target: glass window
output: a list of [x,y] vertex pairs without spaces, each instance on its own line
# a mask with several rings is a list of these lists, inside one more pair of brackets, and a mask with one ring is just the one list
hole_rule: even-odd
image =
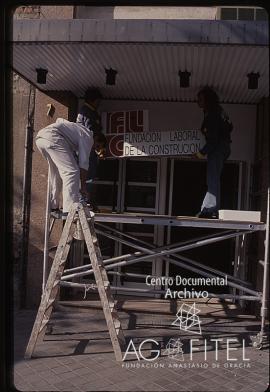
[[155,204],[156,190],[154,187],[134,186],[127,186],[126,195],[126,203],[125,203],[127,207],[153,208],[155,208]]
[[256,20],[261,21],[267,21],[268,19],[268,14],[266,10],[264,9],[256,9],[256,17],[255,15]]
[[[132,264],[131,264],[121,267],[121,272],[150,275],[152,272],[152,262],[150,261],[144,261]],[[136,278],[128,277],[122,277],[121,280],[122,284],[125,281],[135,281],[143,283],[145,281],[144,280],[137,277]],[[136,249],[133,248],[125,245],[123,245],[122,254],[127,254],[136,252]],[[142,239],[148,242],[148,241],[151,243],[147,237],[145,237]]]
[[239,8],[238,11],[238,19],[241,20],[254,20],[254,14],[255,10],[251,8]]
[[95,199],[96,203],[100,206],[116,206],[117,200],[117,190],[116,188],[115,190],[113,185],[109,185],[97,184],[95,186]]
[[108,257],[112,257],[114,256],[115,242],[115,241],[102,235],[99,235],[98,233],[98,239],[101,252],[101,253],[103,257],[107,256]]
[[[137,249],[131,246],[123,244],[122,247],[122,254],[129,254],[129,253],[133,254],[133,253],[138,251]],[[146,236],[141,236],[136,238],[143,241],[150,245],[153,244],[153,238]]]
[[[152,262],[143,262],[139,263],[131,264],[132,265],[128,266],[123,267],[122,272],[134,273],[143,274],[147,275],[152,273]],[[128,279],[130,279],[129,277]]]
[[[114,257],[115,247],[116,242],[114,240],[107,237],[98,233],[97,236],[102,256],[107,258],[108,257]],[[87,247],[85,242],[84,247],[84,255],[88,255],[85,257],[84,264],[88,264],[90,262]],[[106,226],[110,227],[115,228],[115,224],[113,223],[106,223]],[[102,230],[98,226],[97,229]]]
[[127,160],[126,169],[126,178],[128,182],[150,182],[155,183],[157,179],[157,162],[151,161]]
[[[150,262],[142,262],[144,261],[126,266],[121,268],[121,272],[126,273],[140,274],[147,275],[151,275],[152,271],[152,263]],[[127,276],[129,277],[121,277],[120,280],[121,284],[128,281],[131,282],[136,282],[145,283],[145,278],[133,277]]]
[[98,180],[109,181],[117,181],[118,179],[118,169],[119,161],[116,159],[110,159],[108,160],[99,160],[98,166],[97,169],[97,173],[96,177]]
[[221,14],[220,19],[225,20],[237,20],[237,8],[221,8]]

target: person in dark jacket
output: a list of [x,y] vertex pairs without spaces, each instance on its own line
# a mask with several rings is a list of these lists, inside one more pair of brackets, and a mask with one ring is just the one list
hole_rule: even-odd
[[[101,119],[97,109],[99,105],[102,98],[102,94],[100,92],[97,88],[90,88],[86,90],[84,98],[85,102],[84,103],[79,110],[76,122],[83,125],[89,129],[93,132],[94,136],[98,135],[102,135]],[[98,155],[96,151],[92,148],[89,159],[89,170],[87,183],[87,187],[90,198],[90,206],[95,212],[99,212],[98,208],[95,201],[95,188],[93,182],[96,176],[98,161],[99,158],[103,159],[105,152],[105,143],[104,148],[102,152]]]
[[228,116],[220,105],[218,96],[214,90],[209,87],[205,87],[198,92],[198,106],[204,110],[204,119],[201,128],[201,132],[204,134],[206,143],[200,151],[195,154],[197,158],[201,159],[207,156],[207,191],[201,206],[201,210],[196,216],[200,218],[218,218],[218,211],[220,207],[220,182],[222,170],[225,162],[228,158],[230,154],[230,142],[231,144],[230,133],[233,128]]
[[97,109],[99,105],[102,98],[102,94],[100,92],[97,88],[90,88],[86,90],[84,98],[85,102],[84,103],[79,110],[76,122],[86,127],[91,130],[94,134],[102,132],[101,119]]

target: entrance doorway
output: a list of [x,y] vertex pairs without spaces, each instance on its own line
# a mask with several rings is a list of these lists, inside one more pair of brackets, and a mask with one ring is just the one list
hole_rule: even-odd
[[[101,210],[122,213],[127,212],[179,216],[193,216],[200,210],[200,206],[206,190],[206,161],[163,157],[161,158],[133,158],[118,160],[108,160],[100,161],[96,182],[96,201]],[[117,268],[108,275],[113,286],[141,289],[149,288],[145,283],[145,278],[135,277],[123,277],[115,274],[115,272],[134,274],[138,275],[169,276],[181,275],[183,277],[190,277],[194,276],[190,271],[180,268],[169,262],[158,258]],[[184,228],[129,224],[112,224],[106,224],[146,242],[160,246],[212,233],[211,230],[192,228]],[[211,267],[233,274],[233,263],[236,256],[236,245],[234,239],[187,251],[184,255]],[[245,176],[242,162],[234,162],[230,161],[225,164],[222,176],[221,197],[221,206],[225,209],[240,209],[242,205],[242,190]],[[103,257],[106,259],[136,251],[127,246],[99,235],[99,240]],[[121,294],[131,294],[121,290]],[[154,287],[158,290],[162,287]],[[132,295],[140,295],[139,292]],[[89,259],[83,262],[88,263]]]
[[[167,191],[168,207],[168,215],[177,216],[194,216],[199,212],[203,198],[207,189],[206,182],[206,162],[201,160],[191,161],[184,161],[180,159],[172,159],[170,162]],[[226,273],[233,274],[235,254],[235,239],[230,239],[218,243],[214,243],[205,247],[195,248],[180,254],[188,257],[208,266],[221,270]],[[241,194],[239,194],[239,181],[243,181],[240,175],[239,162],[227,162],[224,167],[221,180],[221,209],[237,209],[241,200]],[[166,233],[166,239],[167,243],[182,241],[214,233],[217,229],[186,228],[168,227]],[[168,262],[166,262],[165,269],[165,274],[172,277],[179,275],[186,278],[199,276],[192,272]],[[223,287],[216,286],[214,292],[225,291]],[[203,290],[208,288],[198,286],[196,289]],[[179,290],[183,289],[178,286],[173,288]]]
[[[157,158],[155,159],[131,158],[129,159],[100,161],[97,172],[97,177],[94,182],[95,190],[95,200],[101,211],[123,213],[127,212],[132,213],[159,214],[162,201],[160,194],[161,183],[165,178],[163,174],[164,164],[161,169],[161,159]],[[141,289],[149,288],[145,283],[145,278],[137,275],[161,275],[162,270],[159,270],[160,262],[157,258],[150,261],[146,261],[121,267],[116,267],[112,272],[108,272],[109,279],[113,286]],[[115,224],[105,224],[148,243],[162,246],[164,242],[163,237],[164,229],[155,225]],[[105,259],[135,252],[136,250],[126,245],[109,239],[99,234],[99,241],[103,258]],[[115,273],[122,273],[135,274],[135,277],[129,276],[120,276]],[[83,278],[84,283],[91,283],[91,279]],[[126,292],[121,289],[120,294],[130,294],[130,292]],[[89,263],[89,259],[85,259],[84,264]],[[140,295],[139,291],[136,295]]]
[[[161,159],[153,159],[133,158],[122,161],[122,188],[119,212],[155,214],[159,214],[160,183],[161,175]],[[145,275],[154,275],[159,274],[157,267],[158,262],[155,258],[150,261],[144,261],[118,268],[118,272],[132,274],[137,276],[116,277],[115,285],[122,287],[120,288],[129,287],[127,288],[145,289],[149,288],[145,283]],[[154,225],[122,224],[118,226],[120,230],[149,244],[158,244],[159,233],[160,229]],[[135,251],[134,248],[131,248],[126,245],[118,244],[118,254],[127,254]],[[121,294],[131,294],[121,290]],[[138,291],[136,295],[146,295]]]

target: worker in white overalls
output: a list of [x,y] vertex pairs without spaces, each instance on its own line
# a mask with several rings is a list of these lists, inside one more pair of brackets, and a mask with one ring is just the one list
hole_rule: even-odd
[[[71,122],[59,117],[56,122],[40,130],[37,135],[36,140],[36,145],[43,156],[47,159],[50,170],[51,210],[59,210],[60,202],[59,198],[62,187],[63,201],[63,215],[66,215],[74,202],[79,202],[82,198],[87,201],[88,195],[86,184],[88,178],[89,160],[89,155],[93,147],[101,158],[105,152],[106,140],[105,136],[101,133],[94,136],[92,131],[80,124]],[[76,153],[78,158],[76,160]]]

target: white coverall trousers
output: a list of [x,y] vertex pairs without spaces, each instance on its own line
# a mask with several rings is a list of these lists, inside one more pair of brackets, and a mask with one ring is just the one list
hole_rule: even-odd
[[40,152],[47,160],[49,165],[50,171],[51,204],[51,209],[59,208],[60,201],[59,198],[62,187],[63,203],[63,212],[68,212],[74,202],[79,202],[80,196],[79,187],[80,189],[80,169],[74,157],[73,151],[67,141],[60,135],[52,131],[51,140],[48,140],[41,137],[36,137],[36,144]]

